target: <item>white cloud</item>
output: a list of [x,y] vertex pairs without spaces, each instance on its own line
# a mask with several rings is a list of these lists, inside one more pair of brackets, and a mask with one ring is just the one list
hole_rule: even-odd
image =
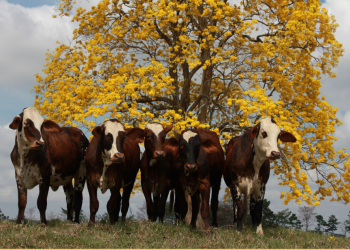
[[339,42],[343,44],[344,51],[344,56],[339,59],[339,66],[333,71],[337,74],[336,78],[331,79],[326,76],[322,78],[322,82],[323,86],[321,89],[321,95],[324,95],[329,103],[333,106],[338,108],[344,111],[349,110],[349,100],[348,96],[350,92],[350,86],[348,82],[350,78],[350,71],[348,70],[348,66],[350,63],[350,25],[349,27],[350,19],[350,1],[346,0],[328,0],[321,6],[327,8],[329,13],[330,14],[334,15],[336,20],[339,25],[337,29],[335,37]]

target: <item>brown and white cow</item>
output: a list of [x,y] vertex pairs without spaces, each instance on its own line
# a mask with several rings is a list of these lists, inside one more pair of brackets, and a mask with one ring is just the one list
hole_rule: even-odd
[[[140,149],[138,143],[143,142],[144,132],[141,128],[124,129],[124,127],[117,119],[112,119],[104,122],[101,126],[96,126],[92,132],[94,136],[87,150],[85,159],[87,172],[87,184],[90,197],[90,222],[95,222],[95,216],[99,207],[99,202],[97,196],[97,187],[101,189],[102,195],[109,189],[111,193],[110,199],[107,204],[107,210],[109,214],[111,224],[115,224],[119,220],[120,202],[122,198],[122,218],[124,221],[129,207],[129,201],[136,177],[138,171],[140,167]],[[123,195],[121,199],[120,190],[123,187]]]
[[179,150],[183,168],[183,172],[180,180],[183,186],[183,188],[191,197],[192,209],[189,205],[188,210],[192,212],[191,226],[196,228],[196,223],[199,211],[201,209],[200,214],[203,220],[204,220],[205,230],[210,230],[210,215],[209,206],[210,188],[212,186],[211,207],[213,218],[212,226],[218,227],[217,220],[218,198],[224,165],[224,153],[220,145],[219,138],[215,132],[204,129],[186,129],[181,134],[179,141]]
[[144,131],[145,137],[145,151],[141,160],[141,183],[146,202],[148,219],[154,221],[156,221],[158,217],[161,223],[163,221],[165,210],[166,202],[170,189],[176,189],[175,212],[177,219],[180,217],[185,217],[186,210],[182,213],[177,209],[181,198],[185,201],[185,200],[182,188],[179,182],[179,177],[181,170],[181,162],[178,153],[178,144],[175,138],[165,139],[166,135],[172,129],[173,125],[170,125],[165,128],[159,123],[148,123]]
[[[280,152],[278,148],[278,138],[283,142],[296,142],[296,138],[291,133],[281,130],[272,118],[268,117],[263,119],[256,125],[242,135],[232,138],[228,145],[224,171],[224,179],[231,192],[233,203],[234,222],[237,222],[237,230],[242,232],[242,223],[243,217],[247,214],[248,204],[248,198],[250,198],[250,212],[253,224],[257,226],[257,233],[263,235],[262,224],[262,208],[265,191],[270,172],[270,164],[269,160],[274,160],[280,158]],[[244,200],[242,205],[241,196],[244,193]]]
[[[40,212],[41,222],[47,224],[45,215],[49,185],[55,192],[62,184],[66,195],[67,207],[67,219],[72,220],[73,216],[73,203],[75,212],[75,222],[79,223],[79,216],[82,204],[82,193],[86,177],[84,158],[85,151],[89,143],[82,131],[76,128],[60,127],[52,121],[48,120],[44,120],[37,109],[33,107],[29,107],[24,109],[20,115],[15,117],[9,128],[16,130],[16,134],[15,145],[11,154],[11,159],[14,166],[18,190],[18,202],[19,210],[17,219],[17,223],[21,223],[24,219],[24,212],[27,202],[27,190],[39,185],[39,196],[37,201],[37,205]],[[75,193],[72,184],[73,177],[75,180]]]

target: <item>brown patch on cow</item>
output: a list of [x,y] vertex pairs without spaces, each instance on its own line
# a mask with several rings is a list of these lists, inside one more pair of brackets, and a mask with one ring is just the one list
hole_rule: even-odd
[[43,125],[43,131],[47,132],[48,133],[58,133],[62,131],[59,125],[58,125],[54,122],[50,120],[44,120]]

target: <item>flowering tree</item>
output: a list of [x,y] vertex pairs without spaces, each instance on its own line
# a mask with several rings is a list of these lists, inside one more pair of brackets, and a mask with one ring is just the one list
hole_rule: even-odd
[[[74,31],[72,44],[59,44],[56,50],[48,53],[43,77],[37,74],[37,81],[35,106],[49,118],[64,125],[83,126],[91,130],[97,124],[90,118],[102,116],[117,118],[128,127],[134,125],[143,128],[148,122],[158,121],[165,125],[174,124],[173,135],[188,127],[207,127],[222,135],[222,145],[233,136],[256,124],[263,116],[273,116],[278,125],[295,135],[298,142],[281,146],[282,160],[274,163],[274,173],[279,176],[282,185],[291,187],[291,192],[281,194],[286,204],[293,199],[300,203],[302,199],[311,205],[318,205],[325,196],[335,195],[335,200],[349,202],[350,178],[348,156],[344,151],[335,152],[333,147],[335,126],[342,124],[335,116],[337,109],[329,105],[324,97],[320,97],[320,75],[336,76],[332,71],[343,52],[342,46],[335,39],[334,35],[337,25],[333,16],[329,15],[318,0],[221,0],[102,0],[88,11],[79,7],[71,21],[79,22],[79,27]],[[62,0],[58,9],[59,15],[67,15],[76,3],[69,0]],[[318,190],[313,193],[308,184],[308,171],[316,171]]]

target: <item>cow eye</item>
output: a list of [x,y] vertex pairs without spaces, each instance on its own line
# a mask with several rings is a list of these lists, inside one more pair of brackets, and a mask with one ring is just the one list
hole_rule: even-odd
[[266,138],[267,137],[267,133],[265,131],[263,132],[262,133],[263,138]]

